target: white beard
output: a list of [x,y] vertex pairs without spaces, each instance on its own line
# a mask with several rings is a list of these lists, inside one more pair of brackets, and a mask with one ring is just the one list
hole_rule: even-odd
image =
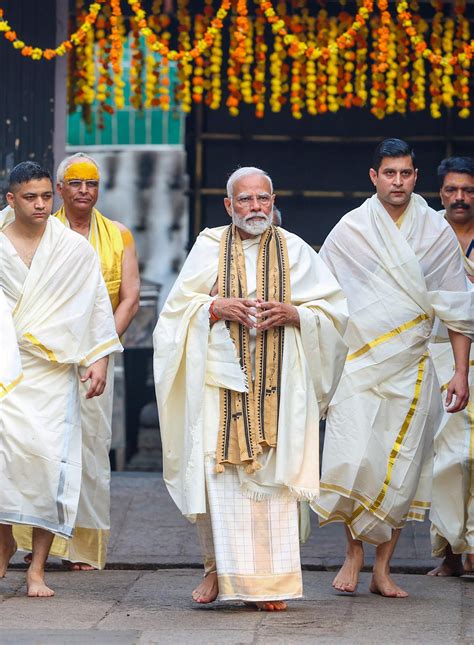
[[[252,212],[245,217],[241,217],[232,209],[232,221],[240,229],[253,236],[257,236],[262,234],[270,227],[272,220],[272,212],[268,215],[262,212]],[[264,217],[265,219],[253,221],[246,221],[257,215]]]

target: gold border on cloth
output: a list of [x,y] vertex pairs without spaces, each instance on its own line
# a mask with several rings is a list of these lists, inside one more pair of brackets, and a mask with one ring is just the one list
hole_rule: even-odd
[[382,487],[377,498],[373,504],[368,510],[372,512],[379,508],[383,501],[391,481],[393,468],[395,462],[414,415],[420,396],[426,361],[429,355],[424,354],[419,362],[417,378],[415,385],[415,392],[409,409],[389,456],[386,476]]
[[85,357],[84,362],[89,362],[96,356],[107,349],[115,345],[117,345],[118,341],[114,338],[100,345],[91,352]]
[[13,390],[23,379],[25,374],[21,373],[18,377],[7,385],[3,384],[5,383],[0,382],[0,399],[4,398],[7,394]]
[[244,600],[253,601],[276,600],[282,600],[302,597],[302,576],[300,571],[283,574],[257,575],[242,575],[228,574],[218,575],[219,595],[219,599],[224,600]]
[[405,331],[417,325],[424,320],[430,319],[427,314],[423,313],[418,316],[414,319],[403,324],[369,342],[353,353],[348,355],[346,360],[351,361],[363,355],[376,346],[383,343]]
[[57,359],[53,351],[44,346],[35,336],[30,333],[26,333],[22,336],[26,339],[43,351],[51,362],[57,362]]
[[[350,517],[340,511],[329,513],[322,508],[319,504],[315,506],[317,512],[325,518],[320,524],[321,526],[339,520],[343,521],[351,527],[363,508],[382,521],[385,521],[394,528],[400,528],[403,524],[396,520],[387,513],[379,508],[384,501],[392,476],[393,468],[409,428],[419,401],[424,373],[428,356],[426,352],[421,358],[418,365],[418,370],[414,393],[409,409],[389,455],[386,474],[382,487],[376,499],[372,500],[365,495],[353,490],[349,490],[336,484],[321,482],[320,489],[341,494],[348,498],[358,501],[362,504]],[[410,504],[410,508],[416,506],[429,507],[429,503],[420,501]],[[414,511],[410,511],[405,519],[418,519]],[[365,541],[369,541],[364,536]]]
[[[81,562],[86,563],[98,569],[103,569],[106,562],[107,549],[110,535],[110,531],[105,529],[95,529],[76,527],[74,530],[73,538],[68,539],[55,535],[50,551],[50,555],[74,562]],[[25,525],[14,525],[13,530],[14,536],[19,549],[26,551],[32,551],[32,527]],[[70,553],[72,545],[75,552]]]

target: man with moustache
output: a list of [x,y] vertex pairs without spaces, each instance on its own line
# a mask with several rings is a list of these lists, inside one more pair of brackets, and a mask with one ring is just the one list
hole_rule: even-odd
[[[470,376],[470,401],[465,409],[452,415],[444,415],[436,435],[432,501],[430,516],[432,522],[431,531],[433,556],[443,558],[442,563],[427,574],[434,576],[455,576],[474,572],[474,347],[471,347],[469,366]],[[467,278],[474,283],[474,159],[466,157],[451,157],[443,160],[438,168],[441,201],[445,209],[441,213],[452,228],[458,240]],[[438,325],[430,347],[442,393],[446,396],[446,385],[454,360],[446,329],[443,325]]]
[[466,408],[469,393],[467,375],[471,339],[474,333],[474,295],[466,278],[458,244],[448,223],[429,207],[423,198],[413,192],[417,176],[414,153],[406,142],[396,139],[385,139],[376,148],[369,175],[377,193],[361,206],[343,217],[326,239],[320,253],[347,295],[350,318],[345,336],[349,351],[341,380],[328,411],[321,480],[321,498],[315,506],[323,524],[335,521],[344,522],[347,540],[346,560],[332,584],[338,591],[355,592],[364,557],[363,542],[375,544],[376,552],[370,591],[387,597],[402,598],[408,595],[390,577],[390,561],[402,528],[407,520],[422,520],[429,505],[433,458],[433,437],[442,412],[442,402],[433,365],[427,350],[436,316],[446,325],[454,357],[446,384],[446,410],[450,415]]
[[191,595],[197,603],[209,603],[215,600],[240,600],[266,611],[285,610],[286,600],[301,597],[302,585],[299,554],[297,500],[316,498],[319,488],[318,448],[319,418],[324,414],[340,375],[346,352],[342,337],[346,321],[345,301],[336,281],[314,251],[298,237],[272,224],[274,197],[271,179],[263,170],[246,166],[235,171],[228,180],[225,207],[232,221],[230,225],[204,230],[199,236],[163,308],[154,335],[155,352],[154,369],[164,456],[164,478],[171,496],[183,514],[196,523],[204,555],[205,578]]
[[[0,289],[4,294],[12,317],[24,376],[0,403],[0,577],[4,576],[9,562],[17,547],[12,529],[28,525],[32,533],[32,558],[27,574],[27,594],[31,597],[50,597],[55,593],[44,581],[44,568],[54,535],[70,539],[74,530],[81,480],[81,429],[79,387],[81,380],[88,399],[101,395],[105,388],[108,356],[121,348],[115,329],[111,307],[96,255],[86,241],[50,216],[53,196],[50,174],[34,162],[22,162],[11,171],[7,196],[9,207],[0,213]],[[80,366],[83,372],[79,381],[77,370]]]

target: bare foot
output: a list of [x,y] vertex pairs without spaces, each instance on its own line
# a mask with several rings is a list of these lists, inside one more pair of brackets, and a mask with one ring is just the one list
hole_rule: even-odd
[[88,571],[97,570],[93,566],[88,564],[88,563],[77,562],[73,562],[65,560],[62,561],[62,562],[64,566],[70,570],[71,571]]
[[253,607],[259,610],[264,611],[285,611],[287,608],[287,603],[284,601],[262,601],[254,602],[244,601],[245,606]]
[[465,572],[462,561],[462,555],[453,555],[446,557],[440,565],[427,573],[427,575],[432,576],[446,577],[453,576],[461,576]]
[[10,561],[17,549],[17,545],[13,537],[6,543],[0,545],[0,578],[4,578]]
[[54,596],[55,592],[46,585],[44,579],[44,575],[28,570],[27,575],[27,597],[49,597]]
[[339,591],[350,593],[355,592],[357,588],[359,579],[359,575],[364,563],[364,554],[362,546],[354,545],[347,550],[345,561],[334,580],[332,586]]
[[218,586],[217,573],[215,572],[207,574],[199,586],[192,592],[192,597],[194,601],[203,604],[210,603],[214,601],[217,597],[219,592]]
[[464,563],[463,572],[466,574],[474,574],[474,553],[470,553],[466,554],[466,559]]
[[390,576],[388,572],[375,572],[374,570],[369,588],[370,592],[386,597],[397,598],[403,598],[408,597],[408,593],[396,585],[392,578]]

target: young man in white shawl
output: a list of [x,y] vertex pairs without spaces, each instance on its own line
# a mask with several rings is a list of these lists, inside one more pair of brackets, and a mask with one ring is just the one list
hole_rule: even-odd
[[[442,563],[427,574],[434,576],[455,576],[474,572],[474,345],[470,355],[470,401],[465,409],[453,415],[444,415],[435,437],[435,452],[432,501],[430,516],[432,522],[431,531],[433,556],[443,558]],[[459,243],[466,273],[470,282],[474,284],[474,158],[455,157],[442,160],[438,170],[441,185],[440,196],[445,210],[441,212],[453,229]],[[453,363],[453,357],[446,329],[443,325],[438,325],[430,350],[444,397]]]
[[12,170],[7,198],[9,205],[0,215],[0,286],[11,312],[23,370],[23,379],[0,402],[0,576],[4,576],[8,563],[16,549],[12,526],[32,525],[33,558],[27,573],[27,595],[47,597],[55,593],[44,581],[44,566],[55,534],[70,539],[75,525],[81,479],[81,437],[79,384],[89,382],[87,398],[99,396],[105,389],[108,354],[122,350],[115,329],[111,306],[95,253],[87,242],[50,216],[53,196],[51,177],[35,162],[23,162]]
[[[100,169],[94,158],[80,152],[62,160],[57,169],[57,190],[63,200],[63,206],[53,215],[64,224],[87,239],[98,255],[102,273],[114,313],[117,334],[120,338],[129,326],[138,309],[140,284],[138,264],[133,237],[129,229],[119,222],[108,219],[95,208],[99,196],[100,184]],[[51,547],[51,555],[61,557],[70,570],[81,570],[102,569],[105,565],[110,532],[110,468],[109,453],[112,435],[112,423],[114,380],[114,356],[108,363],[107,385],[103,395],[91,399],[81,396],[81,415],[83,451],[81,492],[74,535],[70,540],[56,536]],[[31,531],[26,528],[17,528],[14,533],[19,547],[25,550],[31,549]],[[29,561],[32,556],[26,555],[25,562]],[[85,395],[87,386],[83,384],[82,388]]]
[[346,559],[332,585],[339,591],[355,592],[364,557],[363,542],[377,545],[370,591],[387,597],[402,598],[408,595],[390,576],[390,562],[401,530],[408,519],[422,521],[430,503],[433,457],[433,437],[442,412],[442,401],[428,346],[436,316],[446,325],[453,350],[455,367],[447,383],[446,410],[451,414],[464,409],[468,401],[468,366],[471,337],[474,331],[474,295],[466,278],[458,243],[448,223],[427,205],[424,199],[413,192],[417,176],[413,153],[408,144],[398,139],[387,139],[377,146],[370,175],[377,192],[360,207],[345,215],[328,236],[319,254],[341,285],[347,297],[350,317],[345,337],[349,351],[341,380],[328,411],[321,478],[321,498],[314,508],[320,516],[320,524],[336,521],[344,522],[347,539]]
[[324,414],[340,375],[347,349],[342,339],[346,322],[346,304],[338,283],[314,251],[298,237],[272,224],[274,197],[271,178],[259,168],[247,167],[235,171],[229,179],[224,205],[233,223],[201,232],[164,306],[154,334],[155,352],[154,368],[164,456],[164,478],[170,494],[182,513],[197,524],[205,562],[205,578],[191,596],[200,604],[216,600],[240,600],[267,611],[285,610],[287,600],[301,597],[302,585],[298,538],[297,500],[314,499],[319,493],[318,446],[319,417]]

